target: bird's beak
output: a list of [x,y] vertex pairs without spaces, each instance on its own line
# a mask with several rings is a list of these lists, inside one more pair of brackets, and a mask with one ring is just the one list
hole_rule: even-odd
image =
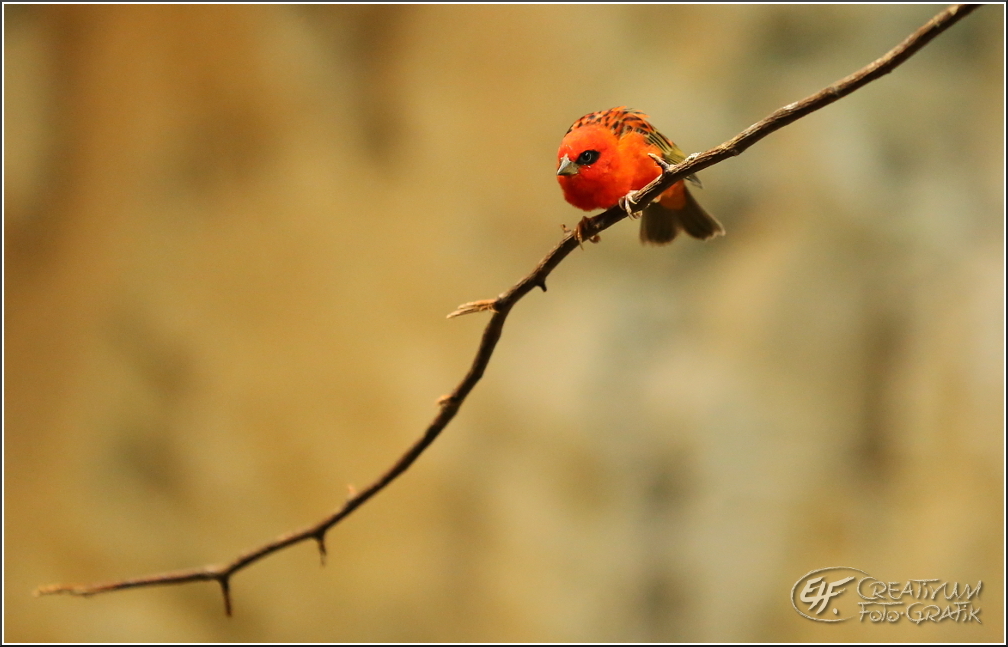
[[579,170],[579,166],[574,162],[572,162],[566,154],[560,161],[560,164],[556,174],[559,176],[568,176],[577,174]]

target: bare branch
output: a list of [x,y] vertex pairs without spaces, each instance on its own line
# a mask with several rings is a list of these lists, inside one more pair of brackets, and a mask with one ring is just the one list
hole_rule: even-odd
[[[306,540],[315,540],[324,565],[326,532],[383,489],[410,467],[451,421],[470,392],[483,375],[501,335],[504,323],[513,306],[536,286],[546,291],[546,279],[555,267],[580,244],[579,240],[592,240],[601,232],[627,217],[627,212],[617,205],[600,214],[583,220],[576,230],[569,231],[526,277],[496,298],[463,304],[447,317],[485,311],[492,313],[469,371],[452,392],[437,400],[440,410],[425,432],[380,478],[359,493],[351,487],[348,498],[339,510],[311,526],[288,533],[240,555],[229,563],[96,584],[60,584],[40,587],[35,592],[36,596],[61,593],[83,596],[126,589],[213,580],[220,585],[224,598],[226,615],[231,615],[230,579],[236,572],[273,553]],[[636,208],[642,209],[671,185],[699,171],[738,155],[763,138],[805,116],[834,102],[893,70],[942,32],[976,9],[978,5],[954,5],[941,12],[887,54],[847,77],[811,96],[781,108],[727,142],[703,153],[689,156],[684,162],[673,167],[656,158],[663,171],[659,177],[636,193],[633,199]]]

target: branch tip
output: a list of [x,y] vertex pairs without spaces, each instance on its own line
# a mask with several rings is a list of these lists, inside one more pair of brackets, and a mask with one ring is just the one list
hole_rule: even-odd
[[496,306],[498,301],[497,299],[487,299],[466,303],[459,306],[456,310],[445,317],[449,319],[456,317],[477,312],[490,311],[497,312]]
[[99,591],[91,591],[89,586],[81,585],[72,585],[56,584],[37,587],[32,593],[33,597],[39,597],[60,594],[65,594],[84,597],[88,597]]

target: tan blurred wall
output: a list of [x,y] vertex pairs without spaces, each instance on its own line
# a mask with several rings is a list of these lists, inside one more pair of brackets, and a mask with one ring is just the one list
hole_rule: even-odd
[[[524,275],[581,214],[564,202],[553,177],[556,145],[575,117],[620,104],[642,109],[688,153],[715,146],[776,108],[820,89],[882,54],[938,11],[937,6],[343,6],[313,7],[135,6],[4,6],[4,263],[5,639],[15,641],[678,641],[1002,641],[1004,542],[1004,8],[985,6],[890,76],[767,139],[740,157],[704,172],[700,199],[728,228],[726,238],[643,249],[626,221],[568,260],[514,311],[485,378],[444,435],[408,474],[330,534],[330,562],[323,570],[308,544],[278,554],[233,578],[235,617],[224,619],[218,591],[210,584],[118,593],[85,600],[29,596],[39,584],[110,579],[219,561],[330,512],[347,490],[371,482],[422,430],[472,359],[484,318],[443,319],[460,302],[493,296]],[[981,624],[818,625],[795,614],[788,593],[802,573],[835,564],[856,567],[883,579],[983,580]]]

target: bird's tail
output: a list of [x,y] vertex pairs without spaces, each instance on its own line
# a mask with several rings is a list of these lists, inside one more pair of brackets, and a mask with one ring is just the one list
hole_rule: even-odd
[[681,230],[689,235],[702,241],[726,233],[720,222],[704,210],[686,188],[683,182],[679,182],[663,194],[660,198],[644,209],[640,229],[640,238],[642,242],[658,245],[664,245],[672,242]]

